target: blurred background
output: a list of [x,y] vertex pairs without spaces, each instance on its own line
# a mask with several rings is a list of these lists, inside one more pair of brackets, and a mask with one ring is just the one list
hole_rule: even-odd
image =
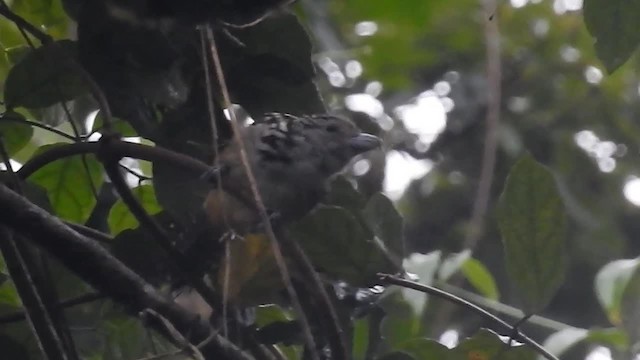
[[[636,257],[640,247],[639,230],[640,183],[638,163],[640,84],[637,74],[638,58],[634,57],[610,76],[596,57],[592,40],[582,19],[582,0],[505,0],[483,9],[482,2],[469,0],[432,1],[416,0],[331,0],[302,0],[300,5],[316,47],[315,60],[319,70],[325,99],[333,107],[364,113],[376,120],[385,135],[387,149],[384,158],[363,159],[353,164],[356,175],[385,168],[382,186],[405,218],[407,252],[429,253],[438,249],[443,255],[474,247],[474,256],[487,267],[496,280],[500,301],[518,307],[519,301],[508,286],[494,208],[509,168],[521,153],[528,151],[556,174],[569,216],[569,269],[565,283],[544,316],[569,325],[587,328],[611,326],[594,293],[594,276],[609,260]],[[458,309],[453,310],[431,299],[423,316],[423,327],[430,336],[450,339],[475,329],[479,321]],[[491,166],[482,158],[487,144],[487,116],[492,94],[497,94],[496,81],[500,84],[499,121],[495,126],[495,162],[485,215],[480,223],[473,221],[483,167]],[[608,359],[612,355],[604,348],[577,349],[566,358]],[[541,340],[555,332],[553,324],[524,327]],[[500,42],[499,54],[487,55],[487,38]],[[500,63],[498,71],[488,76],[488,55]]]

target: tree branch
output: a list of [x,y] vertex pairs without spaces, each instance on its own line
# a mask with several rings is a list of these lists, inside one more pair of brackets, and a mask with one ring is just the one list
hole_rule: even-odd
[[44,358],[55,360],[67,360],[68,358],[54,325],[50,315],[45,306],[30,273],[26,267],[19,250],[11,233],[6,227],[0,225],[0,250],[6,263],[9,274],[14,284],[26,311],[25,313],[33,333]]
[[[200,176],[211,169],[208,165],[192,157],[176,152],[156,146],[150,146],[113,139],[110,145],[110,150],[114,156],[127,157],[155,162],[161,162],[168,163],[177,167],[194,173]],[[72,156],[90,153],[97,154],[100,150],[101,145],[97,142],[79,142],[81,143],[65,144],[52,148],[45,152],[33,157],[16,172],[21,179],[26,179],[41,168],[56,160]]]
[[440,289],[400,278],[392,275],[382,273],[377,275],[381,281],[386,284],[399,286],[405,288],[411,289],[428,294],[433,295],[450,302],[463,307],[476,313],[482,317],[496,324],[514,336],[515,339],[524,343],[530,346],[546,359],[551,360],[560,360],[545,349],[539,344],[519,331],[514,327],[480,307],[468,301]]
[[[75,306],[84,304],[105,298],[105,296],[101,294],[97,293],[88,293],[83,295],[66,300],[60,302],[60,303],[54,306],[57,308],[64,309]],[[0,325],[26,320],[26,315],[24,311],[17,311],[12,313],[11,313],[0,316]]]
[[[177,305],[160,294],[148,283],[99,245],[68,227],[61,221],[4,186],[0,183],[0,223],[25,236],[57,258],[72,271],[99,291],[109,296],[115,301],[124,305],[134,315],[146,309],[153,309],[169,321],[183,334],[189,334],[191,342],[198,343],[209,338],[211,339],[201,350],[203,354],[212,358],[239,360],[252,360],[253,358],[228,341],[217,334],[212,334],[209,326],[195,315]],[[162,324],[150,320],[149,325],[171,341],[171,334],[167,333]]]
[[117,144],[120,140],[106,138],[100,141],[102,146],[98,154],[111,181],[114,187],[129,210],[143,227],[151,234],[154,239],[170,257],[174,261],[177,268],[191,285],[196,289],[209,305],[214,308],[219,308],[223,305],[211,289],[198,274],[192,263],[182,253],[175,249],[169,236],[165,230],[150,216],[134,196],[123,177],[118,166],[120,156],[112,152],[112,143]]
[[310,352],[312,360],[319,360],[316,345],[311,330],[308,319],[302,307],[298,296],[293,285],[290,273],[285,260],[278,240],[276,236],[257,184],[256,178],[249,162],[245,144],[241,134],[240,125],[234,112],[227,87],[225,78],[213,33],[211,26],[207,26],[204,30],[209,44],[214,68],[218,79],[224,102],[224,106],[228,109],[231,119],[231,123],[235,139],[238,145],[241,162],[248,181],[250,186],[251,193],[254,199],[258,213],[265,228],[265,232],[270,241],[273,254],[284,284],[294,309],[300,319],[306,343],[310,348]]

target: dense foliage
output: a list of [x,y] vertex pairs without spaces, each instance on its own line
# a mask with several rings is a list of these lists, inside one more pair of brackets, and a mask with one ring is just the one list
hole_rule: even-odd
[[[0,347],[4,358],[98,359],[210,358],[231,359],[532,359],[537,356],[581,359],[593,352],[609,358],[632,358],[640,345],[637,242],[640,192],[637,112],[640,104],[637,50],[640,34],[634,23],[640,15],[636,2],[620,0],[513,0],[509,2],[458,0],[316,0],[160,1],[0,0],[0,92],[2,99],[0,121],[0,266]],[[294,278],[293,287],[283,284],[278,255],[263,224],[243,239],[218,240],[202,218],[202,203],[212,185],[204,180],[217,151],[233,140],[226,96],[240,120],[259,119],[264,112],[303,114],[330,112],[346,114],[363,129],[384,138],[385,148],[357,159],[342,176],[333,179],[324,202],[300,220],[286,225],[279,242]],[[196,287],[214,309],[209,323],[171,301],[171,285],[184,282]],[[181,250],[195,239],[214,238],[216,243],[211,256],[207,283],[188,275],[195,260]],[[318,273],[308,274],[299,246]]]

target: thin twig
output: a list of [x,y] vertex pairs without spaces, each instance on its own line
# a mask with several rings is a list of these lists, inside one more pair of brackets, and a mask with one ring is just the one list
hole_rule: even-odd
[[[97,293],[88,293],[69,299],[62,301],[58,304],[54,306],[61,309],[65,309],[67,308],[85,304],[91,302],[105,298],[107,296]],[[24,311],[17,311],[12,313],[11,313],[0,316],[0,325],[12,323],[22,321],[26,319],[26,315]]]
[[[219,308],[220,302],[212,290],[197,273],[194,265],[180,252],[174,247],[169,236],[156,220],[149,215],[144,208],[134,196],[120,172],[118,167],[119,157],[113,155],[107,143],[101,151],[99,157],[103,163],[106,173],[111,180],[112,184],[129,210],[140,224],[152,235],[154,239],[172,259],[179,270],[193,288],[197,290],[205,301],[213,308]],[[114,139],[106,139],[107,142],[112,142]]]
[[[455,295],[467,299],[488,309],[515,319],[520,319],[524,317],[525,313],[519,309],[497,301],[491,300],[458,287],[447,284],[438,284],[437,287]],[[569,328],[577,328],[574,326],[551,319],[537,315],[532,315],[527,324],[536,326],[555,332]]]
[[229,112],[231,117],[231,122],[235,139],[239,148],[240,158],[245,171],[256,206],[261,219],[272,247],[272,251],[278,267],[284,284],[295,310],[299,315],[307,345],[310,347],[311,356],[313,360],[319,360],[315,342],[311,330],[308,319],[302,308],[297,294],[294,288],[290,274],[281,250],[268,214],[261,195],[259,191],[256,179],[250,164],[242,135],[242,130],[233,110],[223,71],[214,36],[211,26],[207,25],[206,32],[215,69],[224,101],[225,105]]
[[[202,63],[205,75],[205,83],[207,99],[207,107],[209,116],[212,139],[212,153],[214,157],[213,161],[216,168],[220,168],[220,160],[218,154],[219,139],[215,113],[215,107],[213,101],[213,94],[211,76],[207,59],[206,30],[201,27],[200,32]],[[228,316],[228,300],[230,272],[228,268],[230,263],[230,246],[228,241],[225,241],[225,257],[227,261],[225,261],[224,277],[222,293],[222,317],[223,335],[228,338],[227,314]],[[221,171],[215,171],[217,185],[221,190],[223,185]],[[230,229],[227,214],[223,206],[222,217],[223,223],[227,229]],[[221,204],[224,204],[223,194],[222,190],[215,193],[218,197],[217,201]]]
[[[83,163],[83,168],[87,177],[93,196],[97,202],[98,196],[98,191],[96,186],[92,178],[87,161],[86,155],[83,154],[81,157],[82,165]],[[74,134],[76,141],[80,141],[81,134],[73,118],[66,102],[62,101],[61,105]]]
[[69,140],[73,141],[77,141],[76,137],[75,137],[55,128],[45,124],[34,121],[29,120],[19,117],[10,116],[10,113],[4,112],[0,117],[0,122],[5,121],[10,121],[19,123],[31,126],[40,128],[55,134]]
[[172,323],[156,311],[152,309],[145,309],[141,314],[143,318],[152,317],[159,321],[165,329],[173,338],[173,343],[181,345],[181,348],[185,351],[189,352],[191,356],[193,356],[195,360],[206,360],[202,354],[197,347],[192,344],[174,327]]
[[323,306],[325,312],[329,314],[329,325],[327,330],[329,334],[329,341],[332,351],[332,355],[337,359],[342,359],[346,360],[350,358],[347,344],[336,310],[323,283],[318,274],[315,270],[310,260],[300,245],[296,242],[284,236],[285,241],[284,244],[293,249],[295,256],[296,263],[300,270],[316,289],[320,296],[320,302]]
[[17,25],[21,29],[25,30],[44,44],[51,43],[53,40],[53,38],[30,23],[23,18],[13,12],[9,7],[4,0],[0,1],[0,14]]
[[539,344],[519,331],[509,324],[482,308],[466,300],[434,287],[407,280],[388,274],[379,273],[378,276],[381,282],[391,285],[395,285],[414,290],[435,296],[461,306],[476,313],[482,317],[498,325],[510,334],[514,334],[514,338],[530,346],[546,359],[551,360],[560,360],[545,349]]
[[471,218],[469,231],[462,248],[473,249],[484,232],[484,222],[491,193],[491,187],[493,179],[495,166],[497,145],[497,133],[500,119],[501,99],[501,73],[500,36],[497,16],[491,17],[496,10],[496,0],[481,0],[485,16],[484,29],[486,50],[487,94],[487,106],[485,138],[481,166],[481,172]]
[[83,225],[72,223],[73,222],[64,221],[66,225],[85,236],[86,236],[98,242],[109,245],[113,244],[114,238],[111,236],[98,230]]
[[25,314],[39,348],[42,353],[44,358],[50,359],[67,360],[68,358],[60,337],[35,284],[31,275],[27,269],[24,261],[21,256],[15,240],[7,227],[0,225],[0,250],[6,263],[8,272],[17,290],[21,300],[26,310]]

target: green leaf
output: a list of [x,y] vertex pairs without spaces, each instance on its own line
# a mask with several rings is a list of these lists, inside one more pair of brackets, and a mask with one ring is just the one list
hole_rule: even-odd
[[260,116],[264,113],[273,111],[300,114],[318,113],[326,111],[314,81],[315,71],[311,59],[312,46],[308,35],[294,14],[286,13],[269,17],[254,26],[241,29],[231,30],[232,35],[238,38],[245,46],[241,48],[236,47],[222,52],[222,60],[230,89],[238,103],[254,117]]
[[[46,189],[49,200],[56,215],[66,220],[83,224],[88,218],[96,203],[94,191],[98,191],[103,181],[102,166],[93,155],[84,155],[84,162],[82,156],[77,155],[60,159],[46,165],[33,174],[29,179],[34,183]],[[36,153],[40,154],[55,148],[57,144],[41,146]]]
[[363,216],[367,224],[374,234],[380,238],[384,243],[387,249],[400,259],[404,258],[405,253],[403,237],[404,237],[403,228],[403,219],[394,206],[391,200],[381,193],[376,193],[368,201],[363,211]]
[[256,319],[255,323],[257,327],[262,327],[271,323],[281,321],[289,321],[292,319],[288,315],[280,306],[273,304],[269,304],[267,305],[263,305],[256,307]]
[[615,325],[621,325],[621,312],[622,298],[629,282],[637,270],[640,263],[640,258],[634,259],[617,260],[609,263],[600,269],[596,275],[594,284],[596,296],[601,305],[605,311],[610,322]]
[[0,305],[8,306],[14,308],[18,308],[22,306],[22,304],[19,296],[13,282],[11,281],[4,281],[0,287]]
[[310,258],[313,264],[337,279],[343,280],[355,286],[366,286],[374,280],[378,272],[395,272],[396,268],[383,251],[380,244],[368,236],[358,220],[347,210],[338,207],[322,205],[318,207],[302,219],[289,227],[294,239],[300,243],[306,253]]
[[489,271],[479,260],[470,257],[462,266],[462,272],[470,284],[482,295],[492,300],[499,300],[500,295],[494,278]]
[[10,64],[15,64],[22,60],[24,57],[32,51],[32,48],[28,46],[24,45],[19,45],[21,46],[17,46],[5,49],[5,53],[6,57]]
[[366,200],[344,176],[338,176],[332,180],[329,187],[329,191],[325,198],[324,203],[328,205],[335,205],[350,210],[354,213],[358,213],[366,206]]
[[18,152],[28,144],[32,137],[34,132],[33,127],[27,124],[13,121],[3,121],[4,118],[9,117],[24,119],[23,115],[10,111],[9,111],[0,118],[0,137],[5,148],[10,156]]
[[[119,118],[112,118],[112,124],[113,130],[120,134],[121,136],[126,137],[133,137],[138,136],[137,132],[133,128],[128,122]],[[101,110],[96,117],[94,123],[92,127],[92,131],[103,131],[104,123],[104,117]]]
[[384,341],[388,348],[393,349],[411,339],[419,337],[421,333],[421,321],[420,317],[416,316],[412,305],[407,302],[402,294],[398,292],[394,292],[387,296],[383,297],[379,303],[386,314],[380,324],[380,333]]
[[[136,218],[131,213],[129,209],[122,199],[118,199],[114,204],[109,213],[108,218],[108,223],[111,234],[117,235],[124,230],[137,228],[139,224]],[[131,190],[135,197],[146,211],[150,215],[154,215],[163,210],[158,203],[155,194],[154,189],[152,185],[142,185],[131,189]]]
[[585,340],[591,343],[594,343],[615,348],[621,351],[627,350],[629,347],[629,338],[627,333],[621,329],[615,328],[610,328],[608,329],[593,329],[589,330],[588,336]]
[[470,257],[471,255],[471,250],[467,249],[457,254],[449,254],[442,262],[438,270],[438,279],[442,281],[446,281],[452,276],[459,270],[460,270]]
[[[143,356],[145,351],[149,351],[147,341],[139,341],[147,336],[146,330],[138,319],[114,314],[104,321],[100,323],[100,331],[104,333],[105,339],[105,353],[107,359],[118,358],[118,359],[129,358],[138,358]],[[109,354],[116,354],[115,356]]]
[[69,40],[63,40],[42,46],[29,53],[11,69],[6,79],[4,91],[6,106],[10,108],[21,106],[28,108],[41,108],[53,105],[59,102],[71,100],[85,92],[85,85],[82,73],[76,61],[76,50],[75,43]]
[[596,51],[598,56],[605,65],[610,74],[627,61],[628,59],[637,48],[640,41],[640,32],[637,28],[637,20],[640,15],[640,2],[624,0],[584,0],[584,19],[588,30],[594,38]]
[[537,312],[547,305],[563,281],[565,270],[565,231],[566,223],[564,207],[553,176],[545,167],[534,160],[530,155],[526,154],[520,158],[512,168],[507,178],[504,190],[500,197],[498,211],[498,220],[505,252],[507,269],[512,282],[520,291],[524,305],[524,311],[529,314]]
[[353,333],[352,350],[353,360],[364,360],[366,357],[367,350],[370,345],[369,340],[370,326],[368,317],[363,317],[365,318],[357,319],[353,324]]

